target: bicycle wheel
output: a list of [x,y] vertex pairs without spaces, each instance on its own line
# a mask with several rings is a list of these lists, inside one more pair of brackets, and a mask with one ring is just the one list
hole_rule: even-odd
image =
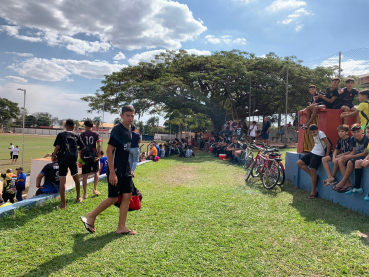
[[279,178],[277,184],[278,186],[282,186],[284,184],[285,178],[285,171],[282,163],[280,162],[278,163],[279,171]]
[[279,178],[279,168],[275,163],[271,163],[265,171],[262,177],[262,181],[263,185],[266,189],[272,189],[277,185]]
[[249,166],[250,167],[246,168],[246,170],[245,181],[247,182],[250,176],[255,165],[255,161],[252,161]]
[[244,167],[245,169],[249,167],[250,164],[253,160],[254,155],[253,154],[252,150],[249,148],[248,147],[245,151],[244,163]]
[[263,160],[261,159],[257,160],[256,160],[252,170],[251,173],[252,176],[254,177],[258,177],[260,174],[261,169],[262,171],[263,165]]

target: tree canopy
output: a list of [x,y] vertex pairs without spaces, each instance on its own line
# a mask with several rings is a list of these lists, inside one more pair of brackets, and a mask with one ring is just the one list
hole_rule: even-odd
[[20,110],[17,103],[11,101],[6,98],[0,98],[0,124],[2,128],[10,126],[12,120],[17,118],[16,117],[20,114]]
[[[184,51],[167,51],[158,55],[152,62],[142,62],[135,66],[126,67],[119,71],[105,76],[100,89],[103,93],[81,98],[88,102],[92,110],[101,110],[103,102],[106,110],[116,114],[122,105],[131,104],[135,107],[136,113],[141,114],[150,111],[151,113],[160,112],[166,114],[168,119],[174,112],[185,114],[190,110],[192,114],[202,114],[208,116],[211,120],[215,129],[220,129],[225,120],[227,115],[233,114],[234,119],[244,118],[256,110],[255,115],[270,115],[285,112],[285,98],[287,71],[288,66],[289,84],[288,82],[289,96],[288,112],[292,113],[304,107],[311,97],[308,91],[308,84],[313,83],[322,89],[329,85],[330,80],[334,73],[334,68],[327,68],[319,67],[311,69],[302,65],[300,60],[295,57],[279,57],[272,52],[264,57],[257,57],[253,54],[236,50],[216,52],[209,56],[201,56],[191,55]],[[250,85],[254,104],[249,108]]]

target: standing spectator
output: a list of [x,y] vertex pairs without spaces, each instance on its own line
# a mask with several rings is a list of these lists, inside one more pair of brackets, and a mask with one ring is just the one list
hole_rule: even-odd
[[235,130],[236,130],[236,133],[238,140],[242,140],[241,139],[243,132],[243,130],[241,121],[239,121],[239,122]]
[[81,158],[83,162],[82,164],[83,186],[83,198],[88,198],[87,189],[87,180],[90,173],[93,173],[94,177],[94,185],[93,194],[97,195],[101,194],[97,191],[97,187],[99,179],[99,165],[100,165],[99,161],[101,149],[101,139],[99,133],[92,131],[93,125],[93,121],[89,119],[84,122],[85,131],[81,133],[81,139],[85,145],[85,149],[79,152]]
[[16,198],[18,202],[22,201],[23,200],[22,193],[25,189],[26,181],[26,175],[22,167],[18,167],[20,168],[16,168],[17,172],[16,190]]
[[13,158],[13,154],[14,146],[11,142],[10,144],[10,147],[8,148],[10,151],[10,158],[12,161]]
[[14,203],[15,191],[15,185],[17,177],[17,175],[13,174],[11,170],[12,169],[8,169],[7,168],[6,173],[2,173],[1,176],[3,179],[3,186],[2,197],[6,203],[8,200],[12,203]]
[[134,124],[132,124],[131,127],[132,135],[132,139],[129,157],[129,160],[131,171],[135,171],[139,162],[140,151],[139,144],[142,140],[141,139],[140,133],[139,135],[138,130]]
[[248,127],[246,123],[246,121],[243,125],[243,135],[244,133],[246,139],[248,132]]
[[[59,165],[57,161],[57,157],[53,156],[51,160],[52,162],[44,166],[44,167],[38,175],[36,179],[36,186],[38,189],[36,192],[36,196],[44,194],[48,194],[59,193],[60,184],[59,175]],[[43,178],[45,178],[44,183],[41,187],[41,182]]]
[[16,146],[13,150],[13,157],[12,164],[14,163],[15,165],[18,159],[18,156],[20,151],[18,146]]
[[253,121],[252,124],[249,129],[250,129],[250,138],[251,142],[254,142],[255,144],[255,140],[257,132],[257,125],[256,121]]
[[69,169],[75,183],[77,198],[77,202],[82,202],[82,198],[80,196],[80,183],[78,175],[78,165],[77,167],[78,151],[84,150],[85,146],[81,139],[80,135],[73,133],[75,122],[71,119],[67,119],[65,125],[66,131],[58,134],[55,140],[54,144],[55,148],[52,156],[57,155],[58,159],[59,168],[60,188],[60,192],[61,204],[58,208],[64,209],[66,208],[65,189],[66,181],[66,177]]
[[106,174],[107,168],[107,158],[108,157],[104,156],[104,151],[101,151],[100,154],[100,164],[99,175]]
[[134,176],[134,172],[130,170],[129,159],[129,151],[131,143],[131,129],[130,127],[134,118],[134,108],[130,106],[123,106],[121,114],[122,124],[119,124],[112,129],[107,151],[108,165],[107,173],[108,181],[108,198],[101,202],[97,208],[90,213],[87,213],[86,217],[81,216],[81,219],[87,231],[91,233],[95,233],[95,221],[96,217],[109,207],[117,202],[119,196],[122,196],[121,204],[119,210],[120,210],[118,226],[115,234],[128,235],[134,235],[138,233],[126,227],[126,222],[129,205],[134,187],[132,179]]
[[269,143],[269,133],[271,126],[271,124],[267,116],[266,118],[265,116],[262,129],[262,137],[265,145],[266,143],[267,147]]

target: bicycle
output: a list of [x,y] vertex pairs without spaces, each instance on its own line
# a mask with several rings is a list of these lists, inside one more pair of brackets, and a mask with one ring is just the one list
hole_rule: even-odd
[[241,155],[238,164],[243,166],[246,170],[252,161],[253,159],[253,154],[252,149],[251,149],[249,144],[245,143],[243,146],[244,150]]
[[246,171],[246,176],[245,181],[247,181],[251,174],[254,178],[260,176],[262,180],[263,186],[267,189],[271,189],[275,187],[278,183],[281,174],[280,173],[279,164],[275,162],[278,162],[282,160],[279,158],[275,158],[269,154],[275,154],[276,149],[270,150],[260,147],[255,146],[256,149],[258,149],[258,153],[249,166]]

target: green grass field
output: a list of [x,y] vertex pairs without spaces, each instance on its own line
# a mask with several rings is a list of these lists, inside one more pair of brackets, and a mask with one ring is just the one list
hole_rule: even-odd
[[188,159],[173,157],[140,166],[136,172],[135,184],[144,195],[141,210],[129,212],[127,226],[139,232],[137,236],[122,236],[114,234],[118,218],[118,209],[114,206],[109,208],[96,219],[96,234],[88,234],[78,218],[95,208],[107,194],[106,182],[100,182],[99,189],[103,194],[98,197],[90,198],[79,204],[74,202],[75,192],[67,193],[67,210],[53,210],[59,200],[54,200],[41,207],[19,211],[14,215],[0,220],[0,251],[2,276],[296,276],[367,276],[369,271],[369,242],[358,235],[369,231],[368,217],[349,210],[322,199],[307,200],[308,193],[288,184],[271,191],[265,190],[258,178],[245,185],[243,169],[204,153],[198,153],[196,158]]
[[[53,144],[55,140],[55,136],[28,135],[25,135],[24,169],[27,174],[30,170],[31,164],[31,158],[42,158],[48,153],[52,153],[54,149]],[[14,146],[18,145],[20,150],[22,151],[22,134],[6,134],[0,133],[0,164],[1,170],[5,172],[6,168],[11,168],[15,173],[15,168],[21,166],[22,162],[22,152],[19,153],[19,159],[16,165],[11,164],[10,156],[8,148],[12,142]],[[104,139],[104,150],[107,146],[108,139]],[[146,152],[147,141],[142,149]]]

